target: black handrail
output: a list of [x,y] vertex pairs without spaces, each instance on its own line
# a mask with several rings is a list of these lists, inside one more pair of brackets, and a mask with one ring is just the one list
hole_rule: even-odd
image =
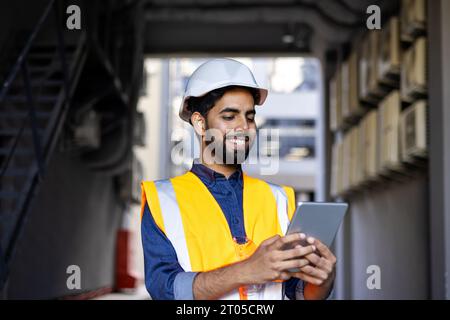
[[[19,129],[18,133],[14,139],[13,143],[12,144],[12,150],[15,150],[17,146],[19,139],[20,136],[22,135],[25,128],[26,122],[23,122],[20,129]],[[10,162],[13,155],[12,152],[10,152],[7,157],[1,169],[0,170],[0,177],[4,175],[8,168],[9,162]]]
[[[29,107],[29,116],[31,124],[32,135],[34,148],[35,153],[38,164],[39,173],[43,176],[44,171],[42,155],[42,149],[41,142],[38,135],[37,123],[35,107],[35,102],[34,100],[30,83],[30,78],[28,68],[25,60],[22,64],[22,69],[27,100]],[[14,148],[10,151],[11,155],[14,152]]]

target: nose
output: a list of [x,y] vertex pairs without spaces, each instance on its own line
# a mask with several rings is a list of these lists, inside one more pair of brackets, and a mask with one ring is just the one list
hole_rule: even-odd
[[239,117],[240,121],[239,121],[238,125],[235,130],[238,131],[242,130],[243,131],[247,131],[249,128],[249,121],[246,116],[242,116],[244,117]]

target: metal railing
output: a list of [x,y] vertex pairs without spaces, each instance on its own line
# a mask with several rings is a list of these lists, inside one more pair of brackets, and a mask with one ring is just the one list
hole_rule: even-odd
[[[0,107],[4,104],[13,85],[20,75],[22,75],[24,100],[28,107],[27,114],[31,131],[31,138],[35,160],[29,169],[26,181],[17,204],[13,213],[15,216],[13,225],[7,226],[12,229],[6,240],[6,244],[3,248],[0,241],[0,292],[4,286],[8,276],[8,266],[14,254],[17,241],[20,236],[34,190],[43,174],[51,152],[54,148],[57,138],[62,127],[61,119],[65,117],[68,108],[68,104],[71,94],[71,82],[78,78],[82,63],[80,63],[79,70],[70,78],[73,68],[69,69],[66,53],[66,49],[61,21],[60,1],[50,0],[27,41],[0,91]],[[51,111],[51,115],[46,125],[44,135],[40,136],[36,111],[37,99],[36,95],[33,91],[33,86],[28,63],[28,56],[39,33],[48,19],[52,10],[54,11],[57,55],[51,58],[60,61],[62,76],[62,85],[58,99]],[[24,134],[28,121],[24,121],[8,146],[9,150],[7,156],[4,157],[3,164],[0,170],[0,178],[4,177],[18,149],[19,142]],[[82,33],[73,58],[77,63],[86,57],[84,48],[86,35]],[[0,223],[2,217],[0,211]]]

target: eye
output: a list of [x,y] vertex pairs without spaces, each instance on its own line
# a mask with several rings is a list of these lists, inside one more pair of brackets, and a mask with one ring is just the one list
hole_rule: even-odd
[[222,118],[227,121],[230,121],[234,119],[234,116],[223,116]]

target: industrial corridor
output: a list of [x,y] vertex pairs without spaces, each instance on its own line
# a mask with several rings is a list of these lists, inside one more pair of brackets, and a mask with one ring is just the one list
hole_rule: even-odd
[[444,0],[166,0],[15,0],[0,1],[0,300],[450,300],[450,62],[450,1]]

